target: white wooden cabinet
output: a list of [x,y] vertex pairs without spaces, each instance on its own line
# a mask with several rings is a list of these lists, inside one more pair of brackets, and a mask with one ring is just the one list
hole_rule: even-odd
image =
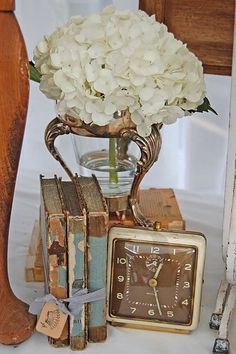
[[234,36],[233,65],[232,66],[232,79],[231,100],[229,126],[228,147],[226,171],[225,200],[224,211],[223,234],[222,251],[225,264],[225,278],[220,285],[214,313],[212,315],[210,322],[210,328],[218,330],[218,337],[215,341],[213,349],[213,353],[221,353],[228,354],[230,350],[229,336],[229,332],[231,329],[231,316],[236,304],[236,27],[235,25]]

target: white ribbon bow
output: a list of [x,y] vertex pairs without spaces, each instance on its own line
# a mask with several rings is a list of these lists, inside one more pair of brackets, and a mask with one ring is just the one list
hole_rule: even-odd
[[[29,312],[36,315],[40,314],[43,307],[46,303],[52,303],[57,305],[61,311],[66,314],[75,316],[79,315],[82,309],[84,304],[100,300],[105,299],[105,288],[104,288],[88,293],[88,289],[85,288],[77,291],[73,296],[65,299],[58,299],[54,296],[50,294],[44,295],[46,296],[36,298],[31,304],[29,308]],[[68,303],[68,306],[65,304]]]

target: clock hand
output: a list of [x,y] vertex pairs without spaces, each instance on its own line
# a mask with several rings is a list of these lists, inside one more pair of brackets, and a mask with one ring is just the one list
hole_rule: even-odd
[[163,266],[163,260],[158,266],[156,271],[153,277],[153,279],[157,279],[158,276]]
[[159,300],[156,287],[157,285],[157,278],[163,266],[163,262],[159,264],[155,273],[153,277],[149,281],[149,286],[153,288],[155,298],[158,310],[160,316],[162,316],[162,313]]
[[149,286],[153,288],[157,286],[157,279],[161,270],[163,266],[163,259],[162,261],[158,266],[154,275],[149,281],[149,283],[148,281]]
[[162,313],[159,300],[158,297],[156,287],[153,287],[153,289],[154,293],[157,306],[159,314],[160,314],[161,317]]

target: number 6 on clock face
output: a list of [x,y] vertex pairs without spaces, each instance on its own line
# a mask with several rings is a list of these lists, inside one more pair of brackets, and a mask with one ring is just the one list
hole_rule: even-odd
[[112,227],[109,233],[108,262],[108,319],[112,324],[140,328],[159,329],[173,331],[188,332],[196,328],[199,319],[200,303],[206,244],[205,237],[201,234],[197,233],[162,231],[154,231],[141,228],[134,228]]

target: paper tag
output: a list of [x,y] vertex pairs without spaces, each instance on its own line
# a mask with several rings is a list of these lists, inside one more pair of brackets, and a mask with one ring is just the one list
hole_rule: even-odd
[[64,313],[60,310],[56,304],[51,304],[49,303],[44,305],[36,325],[36,330],[41,333],[53,338],[57,339],[61,336],[62,332],[67,320],[68,315]]

